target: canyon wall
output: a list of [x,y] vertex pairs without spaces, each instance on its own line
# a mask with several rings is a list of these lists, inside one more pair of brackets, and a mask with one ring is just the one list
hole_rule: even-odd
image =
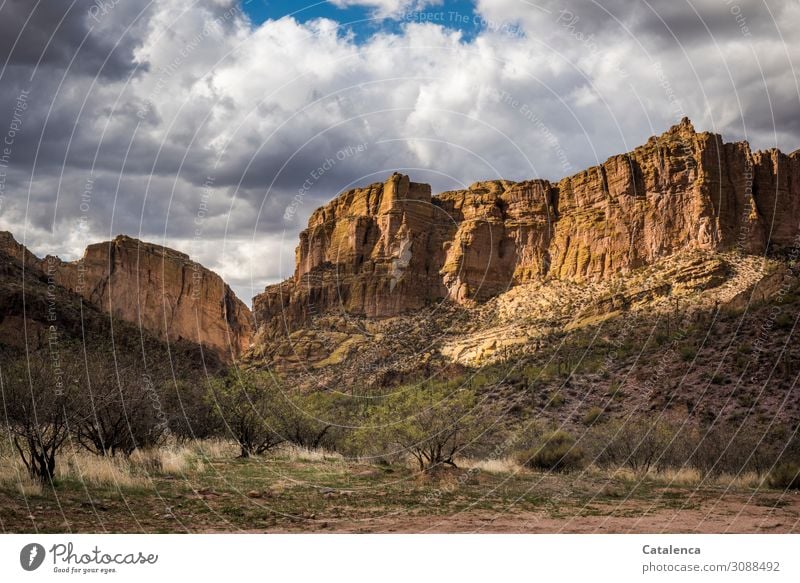
[[800,154],[785,155],[775,150],[752,153],[747,143],[724,143],[718,134],[697,133],[687,119],[629,153],[554,183],[542,179],[523,182],[496,181],[476,183],[467,189],[432,196],[430,186],[411,182],[408,177],[395,174],[385,183],[347,191],[313,214],[296,250],[296,271],[291,279],[269,287],[252,301],[261,340],[293,332],[307,323],[313,316],[333,311],[373,317],[388,317],[410,312],[447,298],[464,305],[483,301],[519,283],[548,278],[578,282],[604,280],[684,250],[737,250],[757,255],[796,244],[800,222]]
[[87,301],[115,317],[137,325],[161,339],[175,341],[183,339],[203,345],[224,360],[231,360],[249,347],[253,333],[252,315],[246,305],[238,299],[221,277],[192,260],[184,253],[121,235],[111,241],[89,245],[80,261],[65,262],[53,257],[38,259],[8,233],[1,233],[0,249],[24,261],[27,268],[41,272],[43,278],[80,295]]

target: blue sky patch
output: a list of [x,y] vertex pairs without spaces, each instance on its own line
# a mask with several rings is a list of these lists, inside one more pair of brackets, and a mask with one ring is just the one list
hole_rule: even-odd
[[244,11],[256,25],[290,15],[298,21],[302,23],[319,18],[326,18],[339,22],[342,27],[342,34],[352,31],[357,43],[363,43],[376,33],[382,32],[399,33],[407,22],[431,22],[448,29],[461,31],[463,40],[469,42],[487,27],[475,10],[475,0],[447,0],[439,4],[397,15],[391,18],[377,19],[373,8],[366,6],[350,6],[346,8],[340,8],[328,1],[298,0],[242,0],[242,6]]

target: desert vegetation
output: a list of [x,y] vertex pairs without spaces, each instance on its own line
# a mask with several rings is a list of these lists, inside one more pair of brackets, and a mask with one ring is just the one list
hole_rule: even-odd
[[[200,363],[175,350],[168,356],[157,342],[140,349],[134,341],[106,351],[63,342],[56,361],[49,350],[4,353],[0,370],[3,413],[0,452],[0,499],[6,528],[25,529],[31,517],[72,504],[79,509],[99,502],[125,524],[124,511],[167,504],[168,512],[157,512],[149,529],[170,531],[183,526],[168,523],[177,506],[188,511],[186,529],[265,528],[283,530],[320,528],[346,515],[370,518],[358,508],[371,505],[412,519],[415,512],[494,511],[510,506],[555,516],[615,503],[631,512],[649,502],[667,512],[680,495],[689,509],[739,496],[783,509],[800,485],[800,442],[793,406],[782,386],[796,375],[795,347],[790,342],[763,391],[735,385],[736,375],[765,369],[766,354],[792,333],[783,327],[760,344],[744,339],[725,352],[716,349],[714,338],[727,338],[744,315],[733,310],[718,314],[714,321],[673,313],[666,328],[630,325],[624,338],[611,322],[550,337],[533,356],[511,355],[508,360],[477,368],[454,367],[386,377],[376,385],[348,375],[332,386],[304,386],[289,375],[254,367]],[[314,515],[329,518],[302,526],[294,520]],[[255,501],[274,509],[267,513],[247,510]],[[676,371],[687,374],[681,387],[674,382]],[[86,520],[75,528],[94,529]],[[342,531],[357,528],[340,522]],[[628,378],[617,372],[631,368]]]
[[[689,470],[702,479],[752,474],[763,487],[796,488],[800,443],[796,427],[775,424],[691,423],[668,413],[613,416],[596,406],[575,414],[573,423],[537,415],[535,410],[497,399],[487,387],[496,386],[491,374],[509,376],[497,368],[477,384],[473,375],[448,381],[423,380],[404,384],[383,392],[292,391],[274,374],[232,367],[214,376],[196,376],[191,393],[184,377],[178,400],[170,394],[176,391],[169,374],[129,356],[122,358],[95,352],[81,361],[72,357],[56,369],[40,354],[8,360],[2,370],[5,442],[28,480],[57,488],[59,478],[69,474],[62,466],[75,467],[75,459],[110,458],[110,476],[126,474],[132,466],[162,471],[169,449],[215,439],[232,445],[226,450],[237,457],[268,456],[292,446],[302,451],[328,451],[347,459],[372,463],[409,464],[424,473],[443,467],[458,468],[462,460],[515,459],[519,468],[558,473],[580,472],[590,468],[614,472],[624,468],[638,476]],[[546,395],[541,410],[551,410],[554,396]],[[144,461],[154,452],[162,452],[150,466]]]

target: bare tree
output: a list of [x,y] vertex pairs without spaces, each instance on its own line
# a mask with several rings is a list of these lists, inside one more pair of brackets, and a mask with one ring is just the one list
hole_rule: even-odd
[[26,358],[18,358],[5,365],[0,373],[4,419],[14,446],[31,477],[46,483],[51,482],[55,474],[57,456],[69,436],[72,423],[75,417],[75,397],[78,387],[73,358],[62,359],[68,352],[58,353],[51,349],[48,353],[35,353]]
[[281,415],[280,396],[268,377],[255,372],[232,368],[226,376],[211,381],[208,397],[216,409],[221,426],[236,440],[240,448],[240,456],[245,458],[254,455],[260,455],[276,447],[285,441],[283,421]]
[[404,387],[385,397],[382,402],[374,406],[369,416],[369,423],[374,429],[362,430],[358,438],[365,447],[379,446],[383,450],[399,450],[411,455],[422,471],[443,465],[456,466],[455,458],[472,445],[490,424],[493,414],[486,406],[479,403],[474,392],[452,383],[429,382],[422,386]]
[[86,355],[85,386],[81,396],[81,413],[76,420],[74,432],[77,441],[88,450],[99,455],[130,455],[135,449],[159,444],[167,433],[168,425],[159,390],[161,383],[159,376],[153,371],[148,371],[137,357],[125,354],[113,354],[97,351]]

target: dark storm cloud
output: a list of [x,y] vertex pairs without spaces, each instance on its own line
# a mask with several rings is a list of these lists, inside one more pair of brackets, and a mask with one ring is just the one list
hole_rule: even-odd
[[[777,24],[760,2],[709,0],[686,2],[536,0],[544,11],[515,0],[485,0],[481,4],[487,18],[519,20],[529,31],[526,39],[485,32],[476,42],[451,42],[433,26],[416,26],[355,45],[323,23],[301,25],[286,18],[254,29],[236,15],[234,0],[161,1],[137,18],[146,1],[10,1],[0,7],[0,59],[10,59],[0,79],[0,135],[11,119],[18,93],[29,90],[29,106],[15,139],[0,228],[30,227],[29,241],[41,251],[68,247],[77,255],[86,243],[125,233],[155,241],[172,241],[221,270],[232,261],[218,256],[224,242],[247,243],[230,278],[244,286],[253,267],[258,286],[287,273],[280,260],[291,266],[296,237],[313,211],[343,190],[382,181],[396,169],[441,191],[485,179],[562,178],[634,147],[688,115],[699,130],[718,131],[728,139],[749,138],[756,148],[778,145],[788,152],[800,146],[798,93],[791,67],[800,56],[793,33],[799,23],[795,2],[771,5]],[[91,18],[92,6],[109,6]]]
[[677,48],[676,43],[691,45],[710,42],[715,39],[719,42],[731,39],[740,39],[743,35],[756,38],[775,34],[778,26],[791,6],[792,1],[770,3],[769,7],[761,0],[748,1],[732,0],[594,0],[587,2],[583,0],[549,0],[536,3],[546,9],[559,25],[572,25],[582,31],[596,34],[629,35],[640,40],[646,45],[663,47],[665,44]]
[[778,27],[791,3],[770,3],[769,8],[763,1],[713,0],[677,0],[673,2],[662,2],[638,3],[632,20],[635,32],[649,38],[657,38],[668,44],[678,43],[691,46],[707,43],[711,46],[714,41],[721,44],[729,40],[753,39],[753,40],[769,38],[777,34]]
[[[124,33],[130,28],[137,30],[136,17],[141,9],[148,4],[143,0],[129,0],[117,3],[88,0],[7,0],[0,8],[0,61],[10,65],[30,68],[30,74],[35,74],[34,67],[40,67],[62,69],[69,68],[73,74],[117,78],[127,75],[134,66],[133,53],[138,41],[136,35]],[[115,13],[113,20],[99,6],[106,6]],[[102,28],[102,35],[95,31]]]

